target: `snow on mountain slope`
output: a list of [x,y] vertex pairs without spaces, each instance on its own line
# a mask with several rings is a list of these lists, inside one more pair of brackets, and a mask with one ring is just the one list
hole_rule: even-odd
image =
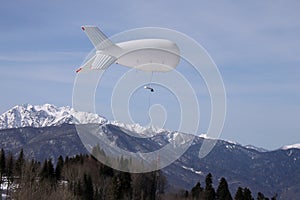
[[294,148],[296,149],[300,149],[300,143],[296,143],[298,144],[286,145],[284,146],[280,149],[286,150]]
[[[97,114],[84,112],[76,111],[72,108],[68,106],[62,107],[57,107],[50,104],[38,105],[23,104],[14,107],[1,115],[0,116],[0,129],[18,128],[25,127],[40,127],[57,126],[63,124],[89,124],[87,123],[103,124],[105,123],[114,125],[126,130],[132,133],[136,133],[141,136],[145,136],[150,137],[160,133],[167,133],[167,137],[174,139],[176,131],[172,131],[159,128],[151,127],[144,127],[138,124],[126,124],[121,122],[115,121],[109,121],[103,117]],[[292,145],[287,145],[282,147],[283,150],[294,148],[300,149],[300,143]],[[265,152],[269,150],[267,150],[250,145],[244,146],[249,149],[253,149],[261,152]],[[210,139],[205,134],[199,135],[199,136],[205,139]],[[226,141],[234,145],[238,143]]]
[[37,105],[24,104],[22,105],[16,106],[4,113],[0,117],[0,129],[15,128],[26,127],[30,126],[31,127],[38,127],[55,126],[63,124],[63,123],[74,124],[99,123],[101,124],[107,122],[107,120],[99,115],[91,113],[81,112],[76,111],[72,108],[68,107],[57,107],[51,104]]
[[152,126],[145,127],[140,125],[141,124],[127,124],[117,121],[111,121],[109,123],[119,127],[127,130],[131,132],[137,133],[137,134],[142,136],[143,135],[147,135],[147,137],[153,136],[159,133],[166,132],[172,132],[170,131],[165,129],[159,128]]
[[163,129],[152,127],[144,127],[138,124],[126,124],[121,122],[115,121],[109,121],[103,117],[97,114],[92,113],[75,111],[74,109],[67,106],[65,107],[57,107],[50,104],[38,105],[23,104],[14,107],[1,115],[0,116],[0,129],[16,128],[27,127],[40,127],[55,126],[63,124],[83,124],[94,123],[101,124],[105,123],[114,125],[132,132],[142,135],[152,136],[158,133],[164,132],[168,131]]
[[252,145],[247,145],[243,147],[246,147],[244,148],[250,149],[257,150],[255,151],[261,152],[265,152],[269,151],[261,147],[257,147]]

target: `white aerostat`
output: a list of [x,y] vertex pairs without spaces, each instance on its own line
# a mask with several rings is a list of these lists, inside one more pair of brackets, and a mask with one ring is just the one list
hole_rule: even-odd
[[104,70],[114,63],[144,71],[155,72],[166,72],[171,70],[175,68],[178,64],[180,60],[180,52],[178,46],[173,42],[169,40],[163,39],[146,39],[132,40],[119,43],[114,43],[102,33],[98,27],[92,26],[81,26],[82,30],[86,33],[88,37],[94,46],[96,50],[96,54],[81,66],[76,72],[81,72],[93,70]]

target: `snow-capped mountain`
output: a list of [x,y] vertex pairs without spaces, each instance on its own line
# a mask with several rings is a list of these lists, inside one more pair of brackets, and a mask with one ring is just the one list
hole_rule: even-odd
[[[218,140],[216,145],[206,158],[201,159],[198,157],[200,148],[203,142],[203,138],[197,136],[188,150],[176,161],[162,170],[171,186],[169,187],[182,188],[190,190],[199,180],[204,184],[205,177],[209,172],[213,174],[215,184],[222,177],[226,177],[231,191],[236,191],[238,186],[250,188],[253,193],[262,192],[268,196],[278,193],[278,199],[297,199],[300,188],[299,182],[300,178],[300,149],[279,150],[262,152],[236,144],[221,140]],[[50,158],[55,161],[60,155],[69,157],[78,154],[84,154],[88,153],[77,132],[74,124],[63,124],[62,125],[37,128],[28,127],[22,128],[13,128],[0,130],[0,146],[7,152],[12,152],[16,157],[22,148],[24,150],[24,154],[30,158],[34,158],[42,162],[45,158]],[[99,126],[106,130],[103,134],[104,137],[110,140],[119,147],[127,151],[134,152],[152,152],[169,143],[169,136],[176,136],[176,133],[165,132],[149,138],[133,138],[127,135],[128,130],[112,124],[106,123]],[[109,150],[105,148],[106,155],[112,155]],[[91,126],[98,126],[94,124]]]
[[[54,161],[59,155],[70,156],[82,153],[87,153],[87,150],[82,143],[78,133],[74,124],[100,124],[104,131],[103,135],[119,147],[125,150],[133,152],[152,152],[169,143],[171,139],[175,140],[177,133],[171,131],[149,127],[143,127],[137,124],[126,124],[119,122],[111,122],[96,114],[76,111],[69,107],[58,107],[48,104],[37,106],[27,104],[19,106],[16,106],[4,113],[0,117],[0,145],[4,150],[17,155],[21,148],[24,150],[25,155],[42,161],[46,158],[52,158]],[[251,191],[260,191],[269,196],[274,195],[275,191],[279,195],[280,199],[292,199],[299,190],[300,171],[300,155],[299,144],[285,146],[278,150],[272,151],[267,151],[250,145],[244,146],[232,141],[218,140],[215,147],[205,158],[201,159],[198,157],[200,149],[204,139],[208,139],[206,135],[200,135],[200,137],[195,137],[192,144],[186,152],[177,161],[162,170],[174,187],[189,189],[199,180],[203,181],[207,173],[211,172],[214,176],[216,181],[223,176],[227,179],[230,187],[234,191],[240,186],[251,188]],[[152,137],[138,138],[133,139],[129,135],[132,132],[139,134],[152,134]]]
[[158,133],[169,131],[151,126],[149,127],[145,127],[138,124],[127,124],[117,121],[109,121],[103,117],[97,114],[77,111],[72,108],[68,106],[62,107],[57,107],[51,104],[37,105],[24,104],[22,105],[18,105],[7,111],[0,116],[0,130],[3,129],[13,128],[32,127],[39,128],[43,127],[56,126],[64,124],[101,124],[105,123],[115,125],[128,131],[143,136],[143,135],[152,136]]
[[[117,126],[128,132],[135,133],[140,136],[147,135],[148,138],[162,132],[170,134],[174,132],[167,130],[163,129],[150,126],[151,127],[145,127],[138,124],[127,124],[117,121],[109,121],[105,118],[97,114],[85,112],[77,111],[68,106],[58,107],[51,104],[38,105],[25,104],[21,105],[18,105],[12,108],[1,115],[0,116],[0,129],[20,128],[25,127],[33,127],[37,128],[54,126],[58,126],[64,124],[109,124]],[[300,149],[300,143],[296,144],[288,145],[279,148],[285,150],[295,148]],[[261,152],[267,152],[268,150],[261,148],[256,147],[252,145],[246,145],[245,148],[255,150]],[[198,136],[205,139],[210,139],[204,134]],[[233,144],[237,144],[236,142],[226,141]]]
[[108,122],[107,120],[101,116],[96,114],[76,111],[72,108],[68,107],[57,107],[51,104],[37,105],[24,104],[16,106],[4,113],[0,117],[0,129],[16,128],[27,127],[38,127],[57,126],[65,123],[68,124],[79,124],[96,123],[100,124]]

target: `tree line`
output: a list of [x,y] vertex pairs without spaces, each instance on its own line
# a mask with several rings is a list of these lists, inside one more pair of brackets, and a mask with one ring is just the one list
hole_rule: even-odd
[[23,150],[21,150],[18,156],[14,158],[11,153],[6,154],[2,148],[0,154],[0,184],[5,187],[1,187],[1,193],[12,199],[32,200],[37,199],[67,199],[104,200],[126,199],[141,200],[149,200],[154,199],[163,194],[166,184],[166,178],[162,175],[161,171],[157,171],[141,174],[133,174],[126,172],[117,171],[103,164],[92,156],[82,154],[71,157],[65,157],[59,156],[55,165],[52,159],[45,159],[42,163],[33,159],[29,160],[25,158]]
[[[196,184],[190,191],[186,190],[181,190],[181,192],[174,195],[170,198],[168,199],[178,199],[199,200],[254,200],[254,198],[249,188],[245,187],[246,188],[238,187],[238,188],[234,196],[231,195],[226,179],[223,176],[219,181],[219,182],[218,186],[216,191],[213,186],[212,175],[210,172],[206,177],[205,180],[205,185],[206,186],[202,187],[200,181],[196,183]],[[257,200],[271,200],[267,197],[265,197],[263,193],[259,192],[258,193],[256,199]],[[276,194],[270,199],[272,200],[276,200],[277,196]]]
[[[213,186],[212,173],[207,175],[205,181],[205,187],[202,187],[199,181],[190,191],[186,190],[182,190],[175,192],[170,192],[166,193],[165,190],[168,184],[166,178],[161,171],[156,171],[147,173],[139,174],[117,171],[103,164],[92,156],[82,154],[71,157],[65,157],[59,156],[56,161],[55,166],[52,159],[45,159],[42,163],[33,159],[28,161],[25,157],[22,149],[16,158],[11,153],[7,153],[1,148],[0,157],[0,184],[6,187],[1,187],[1,194],[10,199],[20,199],[24,200],[29,199],[33,200],[36,199],[73,199],[96,200],[143,200],[166,199],[216,200],[250,200],[254,199],[249,188],[238,188],[233,199],[229,190],[227,182],[225,178],[221,178],[216,191]],[[262,193],[258,193],[256,200],[269,200]],[[276,196],[270,199],[275,200]]]

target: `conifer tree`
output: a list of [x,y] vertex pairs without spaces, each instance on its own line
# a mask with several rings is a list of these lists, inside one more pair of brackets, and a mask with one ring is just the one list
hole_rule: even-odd
[[15,166],[16,174],[20,176],[21,179],[22,177],[22,173],[24,168],[25,162],[24,153],[22,148],[19,154],[19,156],[15,164]]
[[185,190],[184,194],[184,198],[188,199],[187,198],[189,197],[189,193],[188,190]]
[[201,186],[200,182],[196,182],[198,183],[192,188],[191,193],[193,199],[199,199],[200,198],[200,194],[203,192],[203,188]]
[[264,195],[260,192],[258,192],[257,196],[257,200],[264,200],[265,199]]
[[14,162],[12,154],[10,153],[8,157],[7,162],[6,174],[8,178],[13,178],[13,169],[14,165],[13,161]]
[[244,193],[242,188],[240,187],[238,187],[237,192],[236,192],[234,200],[244,200]]
[[55,174],[56,180],[60,180],[61,179],[61,175],[64,163],[63,157],[61,156],[59,156],[57,164],[55,170]]
[[212,185],[212,176],[210,172],[206,177],[205,182],[206,183],[205,190],[205,199],[208,200],[214,200],[215,198],[215,191]]
[[254,200],[254,198],[252,196],[251,192],[249,188],[245,187],[244,190],[244,200]]
[[45,180],[49,178],[49,174],[48,163],[47,159],[45,159],[41,170],[40,172],[40,176],[41,180]]
[[53,180],[54,178],[54,167],[52,163],[52,161],[53,160],[49,159],[47,165],[47,175],[50,180]]
[[[39,174],[40,176],[40,180],[46,182],[44,183],[48,183],[52,186],[50,187],[56,187],[56,182],[55,178],[54,169],[52,162],[52,161],[50,158],[48,161],[46,158],[43,164],[42,168]],[[34,167],[36,166],[31,166]],[[33,170],[35,170],[34,168]]]
[[2,147],[0,154],[0,175],[1,181],[2,183],[2,178],[4,175],[6,171],[5,172],[6,168],[6,160],[5,153]]
[[232,200],[232,197],[230,193],[226,179],[223,176],[220,180],[218,188],[217,187],[216,198],[218,200]]
[[[5,153],[2,147],[0,154],[0,185],[2,185],[3,181],[3,177],[5,173],[6,167]],[[2,194],[2,186],[0,189],[0,194]]]
[[252,196],[250,189],[249,190],[246,186],[243,190],[240,186],[237,191],[235,196],[235,200],[254,200],[254,198]]
[[84,174],[83,181],[83,199],[88,200],[93,200],[94,194],[94,192],[92,180],[90,175]]
[[67,165],[69,164],[69,157],[67,156],[66,155],[64,164]]

